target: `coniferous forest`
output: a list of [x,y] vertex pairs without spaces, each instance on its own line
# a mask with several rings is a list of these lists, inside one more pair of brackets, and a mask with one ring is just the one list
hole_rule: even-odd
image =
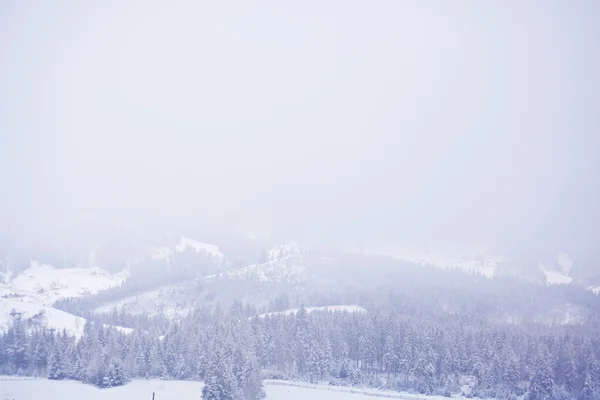
[[210,311],[200,309],[168,327],[166,336],[140,329],[127,333],[95,323],[86,323],[81,339],[51,330],[36,330],[31,334],[26,333],[26,324],[17,312],[13,314],[12,328],[0,336],[0,373],[39,376],[55,379],[73,379],[104,387],[119,386],[134,378],[157,378],[205,381],[204,399],[257,399],[263,396],[261,378],[298,379],[314,382],[328,381],[332,384],[366,386],[443,395],[458,394],[488,398],[514,398],[525,395],[528,400],[563,399],[593,400],[598,397],[600,386],[600,325],[594,319],[577,326],[546,326],[535,324],[499,324],[463,315],[423,313],[409,316],[375,311],[364,312],[314,311],[310,313],[303,307],[295,314],[277,313],[248,318],[237,307],[226,311],[218,307]]

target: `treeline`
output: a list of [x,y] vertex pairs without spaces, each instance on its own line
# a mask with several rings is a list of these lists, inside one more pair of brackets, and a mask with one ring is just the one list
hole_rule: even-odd
[[203,399],[214,400],[254,400],[264,397],[258,361],[255,352],[255,339],[248,318],[229,317],[219,313],[198,313],[171,327],[166,337],[140,330],[127,334],[100,324],[88,323],[84,326],[83,336],[77,339],[64,331],[38,330],[28,333],[19,313],[13,312],[12,325],[6,333],[0,334],[0,374],[14,375],[43,376],[56,380],[69,379],[77,380],[104,388],[123,385],[133,378],[154,378],[191,379],[204,381]]
[[425,394],[449,395],[453,393],[489,398],[511,398],[526,394],[530,400],[547,399],[576,399],[589,400],[598,396],[600,388],[600,329],[596,322],[570,327],[552,327],[540,325],[515,325],[487,323],[469,318],[425,313],[412,317],[380,313],[350,313],[315,312],[308,314],[302,308],[296,315],[275,315],[253,319],[252,324],[257,340],[257,352],[262,368],[282,377],[306,379],[311,381],[336,380],[391,389],[416,391]]
[[510,399],[525,395],[528,400],[595,400],[600,395],[600,324],[592,320],[576,326],[518,325],[487,322],[465,316],[424,313],[408,316],[396,313],[307,312],[303,307],[295,314],[247,318],[239,307],[224,311],[217,307],[215,311],[199,310],[171,325],[164,336],[139,329],[128,335],[98,324],[87,324],[79,341],[64,333],[37,330],[28,336],[19,315],[15,315],[12,328],[0,337],[0,373],[47,376],[52,379],[76,379],[104,387],[122,384],[131,378],[148,378],[153,377],[202,380],[206,383],[205,399],[254,399],[262,395],[260,370],[265,377],[324,381],[347,385],[362,385],[440,395],[461,394],[468,396]]

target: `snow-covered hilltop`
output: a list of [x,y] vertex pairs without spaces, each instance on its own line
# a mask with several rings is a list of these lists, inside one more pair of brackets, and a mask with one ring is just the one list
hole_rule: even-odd
[[39,301],[44,305],[51,305],[58,300],[68,298],[92,295],[109,288],[117,286],[124,282],[129,275],[129,271],[125,270],[115,274],[109,272],[98,267],[82,268],[65,268],[61,269],[33,260],[30,267],[5,283],[5,287],[0,290],[2,296],[9,294],[33,298]]
[[199,241],[182,235],[179,240],[179,242],[172,247],[166,246],[158,246],[150,248],[150,257],[155,260],[167,260],[176,252],[183,253],[181,252],[191,251],[205,256],[217,262],[222,262],[226,261],[226,258],[217,245],[212,244]]
[[117,286],[124,282],[129,275],[129,271],[125,270],[115,274],[110,273],[98,267],[84,268],[65,268],[61,269],[32,260],[30,268],[14,276],[6,274],[4,283],[0,285],[0,331],[6,330],[10,325],[12,318],[11,313],[15,312],[20,313],[22,318],[28,320],[32,326],[42,326],[58,330],[66,329],[70,333],[76,336],[81,335],[85,320],[72,314],[51,307],[57,300],[93,295],[109,288]]

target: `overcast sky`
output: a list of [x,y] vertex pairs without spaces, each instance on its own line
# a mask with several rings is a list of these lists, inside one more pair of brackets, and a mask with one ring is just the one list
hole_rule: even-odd
[[116,1],[14,2],[0,5],[0,222],[14,235],[32,231],[44,236],[64,231],[122,230],[126,228],[186,224],[234,229],[299,231],[332,236],[412,237],[443,240],[490,242],[508,240],[517,243],[541,237],[556,241],[597,240],[599,218],[600,84],[600,1],[446,1],[156,2]]

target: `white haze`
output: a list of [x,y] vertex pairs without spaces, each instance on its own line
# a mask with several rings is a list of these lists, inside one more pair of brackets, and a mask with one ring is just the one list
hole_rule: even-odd
[[511,246],[534,242],[589,247],[598,233],[600,100],[600,28],[600,3],[592,1],[424,2],[420,1],[186,2],[102,2],[4,2],[0,7],[0,226],[8,238],[52,238],[62,235],[200,226],[204,229],[259,231],[267,230],[326,238],[403,238]]

